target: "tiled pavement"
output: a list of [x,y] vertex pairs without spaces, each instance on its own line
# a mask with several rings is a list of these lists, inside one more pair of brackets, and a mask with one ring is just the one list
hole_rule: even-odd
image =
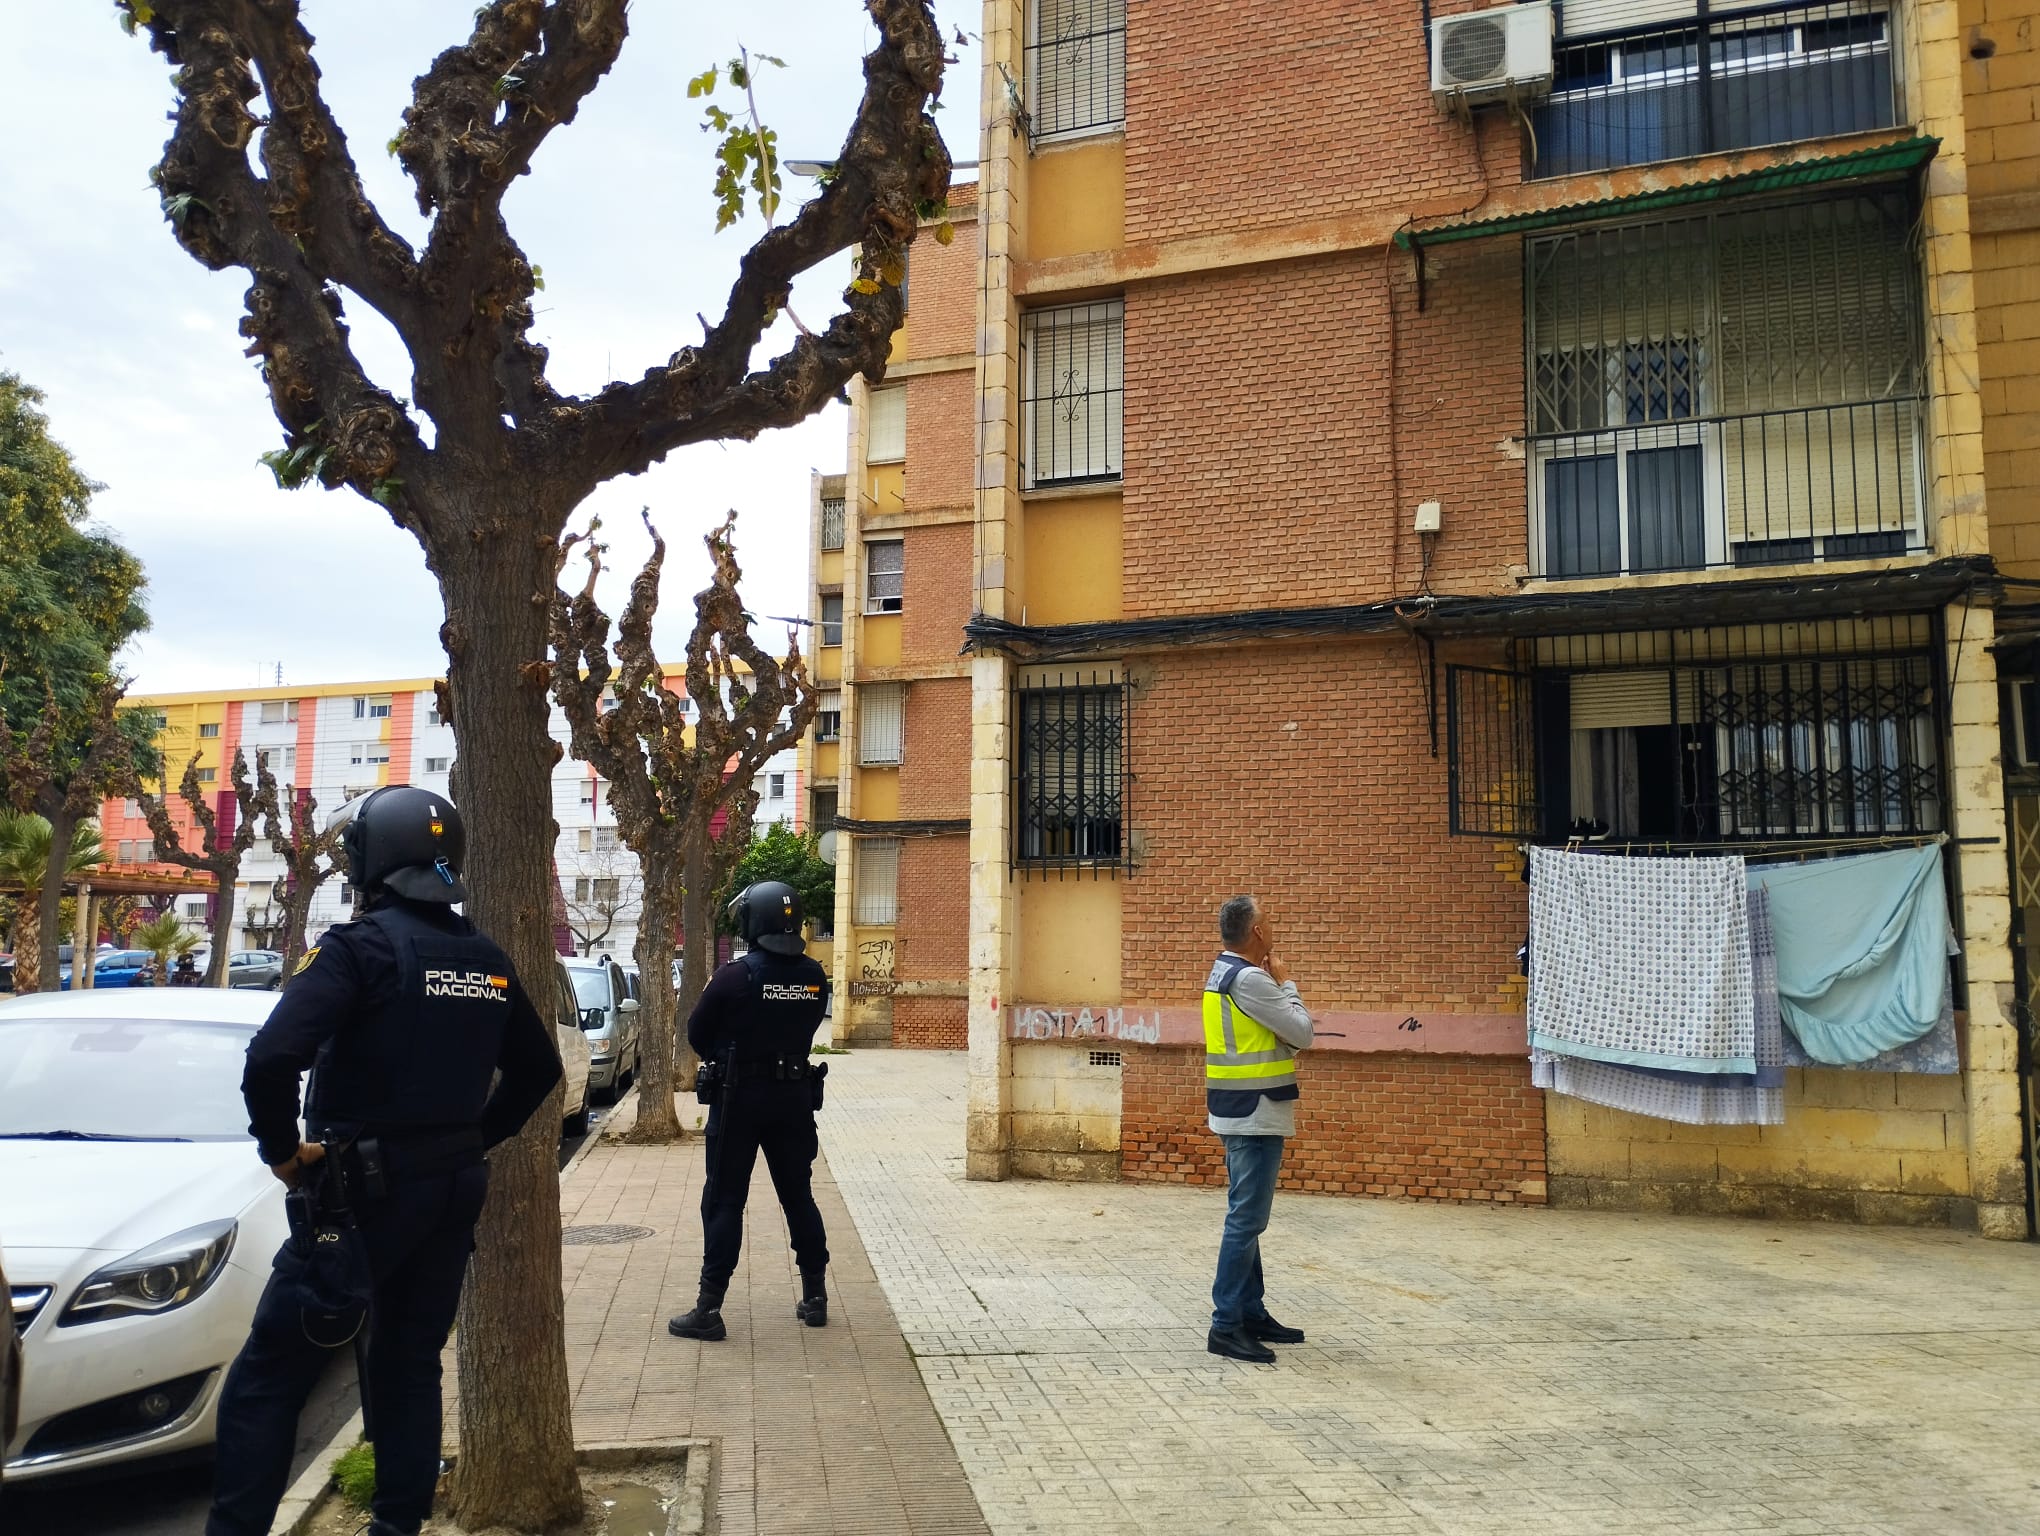
[[724,1306],[729,1338],[714,1344],[678,1340],[665,1331],[668,1317],[693,1305],[701,1257],[700,1196],[704,1152],[699,1141],[668,1148],[636,1148],[605,1140],[572,1165],[561,1189],[564,1225],[632,1225],[653,1231],[633,1243],[565,1246],[566,1329],[577,1441],[701,1437],[719,1439],[721,1536],[827,1533],[983,1533],[986,1528],[825,1165],[816,1167],[816,1194],[831,1237],[830,1325],[810,1330],[792,1316],[799,1289],[784,1225],[761,1158],[748,1211],[745,1253]]
[[[993,1532],[1091,1536],[1359,1532],[1374,1536],[1695,1532],[1803,1536],[2040,1531],[2040,1252],[1951,1233],[1279,1196],[1265,1248],[1275,1313],[1311,1334],[1271,1369],[1218,1360],[1202,1350],[1222,1191],[1146,1185],[969,1184],[962,1179],[964,1068],[961,1055],[866,1050],[834,1062],[822,1138],[835,1178]],[[791,1301],[781,1253],[768,1266],[769,1319]]]

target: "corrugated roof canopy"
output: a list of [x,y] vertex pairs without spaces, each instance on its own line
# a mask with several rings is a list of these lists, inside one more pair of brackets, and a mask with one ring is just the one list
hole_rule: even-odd
[[1800,187],[1894,176],[1917,169],[1935,155],[1942,141],[1931,136],[1920,136],[1829,157],[1780,164],[1680,186],[1593,199],[1539,210],[1462,223],[1398,231],[1394,242],[1407,249],[1518,232],[1560,227],[1603,219]]

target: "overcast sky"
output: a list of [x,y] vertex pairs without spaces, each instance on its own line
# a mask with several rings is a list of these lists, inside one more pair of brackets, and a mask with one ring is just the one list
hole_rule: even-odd
[[[256,456],[282,443],[265,391],[236,331],[245,275],[206,273],[171,240],[146,175],[161,153],[172,98],[166,61],[120,31],[111,3],[8,4],[11,70],[0,108],[0,366],[45,389],[54,433],[100,483],[96,515],[146,563],[153,626],[127,657],[139,693],[272,683],[280,666],[285,684],[428,675],[442,671],[437,593],[413,539],[352,491],[280,493]],[[789,158],[833,158],[854,110],[873,29],[857,0],[757,0],[743,7],[637,0],[621,61],[507,197],[507,222],[545,279],[535,334],[550,350],[552,383],[577,394],[638,374],[701,335],[697,313],[716,318],[757,221],[715,234],[710,146],[685,80],[744,45],[784,58],[788,68],[760,75],[761,111]],[[648,548],[635,513],[648,504],[668,541],[661,644],[677,660],[707,566],[699,535],[734,506],[748,607],[759,615],[804,614],[809,472],[842,470],[846,413],[835,405],[811,421],[752,443],[689,448],[647,474],[605,485],[575,517],[601,510],[615,565],[634,571]],[[385,152],[416,74],[468,30],[474,0],[306,0],[326,89],[373,198],[391,224],[419,244],[425,229],[400,168]],[[957,159],[975,158],[977,50],[972,42],[949,72],[939,122]],[[358,352],[378,383],[408,398],[409,368],[392,335],[362,302],[347,306]],[[830,262],[795,293],[795,310],[819,330],[850,272]],[[936,0],[945,35],[979,24],[972,0]],[[787,176],[794,201],[809,183]],[[626,574],[607,593],[614,612]]]

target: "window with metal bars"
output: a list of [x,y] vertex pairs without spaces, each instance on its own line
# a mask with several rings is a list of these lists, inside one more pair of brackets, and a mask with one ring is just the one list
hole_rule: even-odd
[[1720,843],[1932,834],[1945,828],[1942,752],[1945,719],[1930,620],[1920,617],[1796,626],[1765,626],[1642,637],[1572,637],[1573,641],[1641,639],[1657,642],[1641,652],[1542,641],[1535,665],[1511,669],[1454,666],[1448,670],[1451,830],[1472,835]]
[[1693,0],[1566,0],[1564,20],[1569,39],[1555,50],[1551,93],[1529,111],[1536,151],[1526,174],[1545,177],[1891,127],[1902,119],[1889,7],[1850,0],[1808,7],[1714,8],[1710,15]]
[[1526,242],[1531,560],[1537,575],[1571,577],[1880,557],[1930,548],[1922,483],[1923,336],[1910,195],[1898,189],[1855,192],[1783,205],[1581,230]]
[[902,612],[904,587],[904,540],[866,542],[866,583],[864,612],[868,615]]
[[898,912],[898,873],[901,840],[894,838],[858,838],[855,844],[853,878],[853,921],[860,925],[883,926],[896,923]]
[[1125,121],[1126,0],[1032,0],[1026,64],[1028,114],[1034,143],[1122,129]]
[[825,551],[843,549],[845,544],[845,499],[840,497],[822,499],[820,506],[820,548]]
[[1124,303],[1116,300],[1027,311],[1022,324],[1022,399],[1023,481],[1029,487],[1118,479],[1122,474]]
[[1125,825],[1125,685],[1110,674],[1050,673],[1017,693],[1016,820],[1015,866],[1058,868],[1124,866],[1130,851]]

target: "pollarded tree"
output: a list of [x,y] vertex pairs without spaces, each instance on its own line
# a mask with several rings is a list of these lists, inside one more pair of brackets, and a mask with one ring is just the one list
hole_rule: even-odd
[[200,846],[188,849],[163,800],[147,792],[137,778],[130,786],[155,840],[154,860],[212,875],[215,886],[210,934],[211,949],[204,984],[213,988],[226,986],[235,908],[236,882],[243,857],[256,840],[258,816],[268,809],[256,786],[249,781],[245,752],[237,748],[230,768],[231,804],[236,813],[229,829],[221,829],[219,812],[208,801],[198,771],[199,754],[193,753],[177,790],[187,809]]
[[287,872],[273,883],[273,901],[282,911],[281,977],[287,986],[306,947],[309,913],[318,889],[339,870],[340,842],[339,832],[317,826],[317,800],[310,791],[278,786],[264,753],[258,753],[256,768],[257,801],[263,812],[263,833],[274,852],[284,860]]
[[[674,1090],[692,1084],[692,1054],[678,1060],[677,1029],[706,984],[715,928],[713,901],[744,849],[757,803],[755,774],[774,755],[799,742],[820,704],[793,634],[786,657],[776,661],[755,642],[741,601],[732,514],[705,539],[713,562],[713,580],[695,599],[696,621],[687,645],[686,692],[697,718],[690,724],[685,700],[669,688],[651,640],[666,546],[649,520],[653,552],[631,586],[611,658],[611,621],[593,597],[601,567],[600,546],[589,545],[589,577],[577,596],[558,593],[553,603],[554,691],[570,725],[573,752],[606,778],[621,837],[639,860],[643,884],[636,953],[643,990],[642,1068],[635,1140],[666,1141],[679,1136]],[[670,956],[676,918],[685,937],[680,994],[673,995]],[[579,539],[562,543],[562,563]]]
[[[348,487],[379,502],[421,545],[442,592],[450,717],[458,744],[472,914],[530,977],[551,963],[552,836],[545,658],[559,539],[573,510],[601,482],[645,469],[686,444],[745,438],[810,417],[858,374],[878,378],[905,307],[898,283],[919,219],[945,203],[950,162],[926,108],[941,85],[945,49],[928,0],[865,0],[878,42],[863,62],[864,92],[827,185],[788,222],[769,229],[746,253],[719,318],[657,368],[584,397],[560,393],[546,377],[547,351],[531,338],[536,275],[502,217],[505,193],[613,66],[628,34],[629,0],[484,0],[468,35],[419,74],[392,147],[432,227],[417,250],[368,201],[351,150],[325,98],[297,0],[120,0],[123,12],[176,67],[174,130],[153,177],[178,243],[209,269],[249,273],[243,329],[287,438],[270,460],[282,483]],[[499,1148],[459,1326],[461,1451],[452,1489],[453,1513],[466,1525],[542,1529],[579,1518],[560,1299],[557,1164],[538,1116],[513,1147]],[[751,358],[803,272],[854,248],[859,272],[838,315],[761,368]],[[346,304],[365,303],[388,321],[413,365],[408,403],[373,383],[351,347]],[[776,199],[778,172],[769,135],[738,125],[723,142],[721,200]]]

